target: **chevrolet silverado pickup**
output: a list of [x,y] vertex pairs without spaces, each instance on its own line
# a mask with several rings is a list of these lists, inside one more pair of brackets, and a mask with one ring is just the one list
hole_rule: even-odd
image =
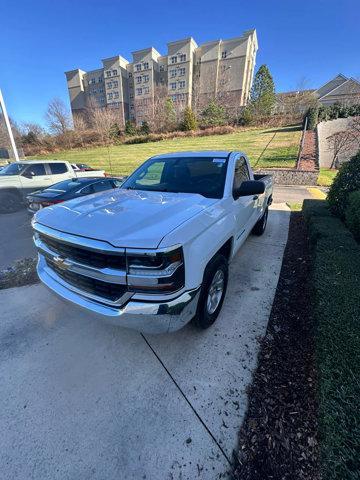
[[228,264],[250,233],[261,235],[266,228],[269,206],[272,201],[272,177],[253,174],[246,155],[242,152],[203,151],[199,152],[179,152],[152,157],[140,166],[118,189],[68,201],[39,211],[33,219],[34,240],[39,256],[37,271],[42,282],[63,299],[84,308],[99,318],[107,319],[113,323],[149,333],[158,333],[178,330],[191,320],[200,328],[207,328],[214,323],[222,307],[228,282]]
[[85,171],[74,171],[69,162],[63,161],[41,160],[43,161],[31,161],[13,162],[1,169],[0,174],[0,213],[9,213],[18,210],[25,201],[28,194],[37,190],[42,189],[61,181],[79,177],[102,177],[105,175],[104,171],[97,170]]

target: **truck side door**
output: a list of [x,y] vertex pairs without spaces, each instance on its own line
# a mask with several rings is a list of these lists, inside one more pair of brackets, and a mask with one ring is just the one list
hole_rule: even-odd
[[22,187],[23,194],[25,195],[34,191],[46,188],[52,184],[51,178],[48,174],[45,167],[45,163],[33,163],[26,167],[24,171],[21,174],[20,179]]
[[48,162],[47,167],[51,176],[51,184],[54,184],[61,181],[73,178],[75,177],[74,173],[69,171],[69,169],[66,163],[64,162]]
[[[255,210],[255,200],[252,195],[250,196],[243,196],[236,199],[233,196],[233,204],[235,220],[235,225],[234,248],[235,252],[245,240],[249,232],[253,225],[253,221]],[[235,162],[233,189],[240,187],[241,183],[251,179],[251,177],[247,163],[247,162],[244,156],[239,156]]]

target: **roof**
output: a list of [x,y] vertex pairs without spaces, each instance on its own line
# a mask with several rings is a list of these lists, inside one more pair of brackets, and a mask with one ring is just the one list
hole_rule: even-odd
[[323,98],[329,95],[346,95],[359,94],[360,96],[360,82],[352,78],[350,78],[345,81],[336,87],[320,97],[321,98]]

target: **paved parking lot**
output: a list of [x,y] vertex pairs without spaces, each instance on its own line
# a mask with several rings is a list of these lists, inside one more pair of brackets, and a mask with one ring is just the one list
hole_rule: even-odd
[[3,478],[64,480],[113,479],[223,479],[237,443],[237,433],[246,411],[246,390],[256,363],[259,337],[264,336],[276,287],[288,231],[289,211],[285,205],[277,204],[272,207],[267,232],[263,237],[250,237],[232,264],[227,296],[221,313],[215,325],[207,331],[197,331],[190,325],[176,333],[157,336],[146,336],[95,320],[88,314],[62,302],[41,285],[1,291],[2,319],[0,327],[0,412],[0,428],[3,433],[0,438],[0,466]]

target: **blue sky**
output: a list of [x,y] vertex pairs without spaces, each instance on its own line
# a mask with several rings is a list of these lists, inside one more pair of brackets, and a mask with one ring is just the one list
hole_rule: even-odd
[[17,121],[33,121],[44,123],[44,114],[48,101],[56,96],[68,101],[64,71],[79,67],[85,70],[100,68],[100,59],[119,54],[130,60],[132,51],[153,45],[161,53],[166,53],[166,42],[192,36],[198,44],[219,38],[232,38],[251,28],[257,28],[259,44],[257,67],[264,63],[268,65],[273,75],[277,91],[294,90],[302,79],[306,78],[306,88],[317,87],[340,72],[348,76],[360,77],[360,0],[237,0],[180,0],[157,1],[73,0],[0,0],[0,83],[9,113]]

